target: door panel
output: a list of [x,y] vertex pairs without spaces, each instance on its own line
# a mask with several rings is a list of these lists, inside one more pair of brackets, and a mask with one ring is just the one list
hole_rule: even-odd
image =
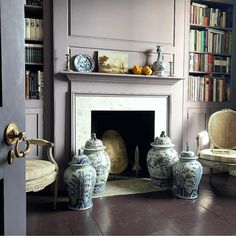
[[[27,108],[25,112],[25,129],[29,138],[43,138],[43,110],[40,108]],[[42,147],[35,145],[34,145],[30,147],[30,151],[26,158],[33,159],[42,159]]]
[[24,99],[24,13],[23,2],[18,0],[0,0],[1,39],[1,64],[0,85],[1,92],[0,99],[1,100],[0,109],[0,179],[2,191],[0,198],[0,205],[4,207],[0,207],[0,232],[3,234],[13,235],[20,234],[26,234],[26,204],[25,181],[25,162],[24,158],[17,158],[12,165],[8,164],[7,159],[8,151],[15,147],[6,144],[4,138],[4,128],[10,123],[16,123],[20,130],[25,130],[24,112],[25,108]]

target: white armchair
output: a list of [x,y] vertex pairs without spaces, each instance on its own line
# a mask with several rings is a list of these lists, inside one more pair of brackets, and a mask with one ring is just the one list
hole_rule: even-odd
[[208,131],[203,131],[197,134],[197,149],[198,147],[197,153],[199,157],[199,161],[204,165],[210,167],[210,174],[212,174],[214,168],[221,170],[228,170],[230,174],[236,176],[236,158],[235,154],[236,144],[236,111],[228,109],[224,109],[213,113],[210,117],[208,124]]
[[35,192],[39,191],[43,189],[47,186],[54,183],[53,204],[54,209],[56,209],[57,195],[58,190],[59,170],[58,166],[54,158],[52,153],[53,143],[43,139],[29,139],[30,145],[38,145],[43,147],[46,149],[45,156],[46,156],[44,160],[32,160],[26,159],[26,192],[31,192],[31,191]]

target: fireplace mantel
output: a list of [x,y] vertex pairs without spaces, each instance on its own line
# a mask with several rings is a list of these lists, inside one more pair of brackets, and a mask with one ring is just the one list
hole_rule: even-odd
[[114,74],[91,72],[62,71],[57,75],[65,82],[69,82],[66,92],[70,95],[71,109],[71,149],[73,153],[90,138],[91,132],[91,111],[107,111],[111,110],[118,111],[143,111],[147,110],[151,111],[155,111],[156,116],[155,125],[155,136],[159,134],[163,129],[170,136],[175,143],[178,150],[182,148],[182,143],[178,142],[182,129],[181,125],[175,126],[176,122],[181,123],[182,115],[182,97],[178,91],[182,91],[184,77],[163,77],[127,74]]
[[149,76],[144,75],[124,74],[113,74],[107,73],[89,72],[85,72],[65,71],[61,71],[61,74],[65,75],[69,81],[74,82],[78,81],[79,82],[94,82],[117,83],[138,84],[145,84],[168,85],[172,85],[184,79],[183,77],[159,77],[151,75]]

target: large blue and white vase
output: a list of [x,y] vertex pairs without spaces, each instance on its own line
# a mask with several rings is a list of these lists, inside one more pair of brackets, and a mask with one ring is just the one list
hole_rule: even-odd
[[110,171],[110,167],[111,165],[109,155],[105,152],[105,148],[101,140],[96,138],[96,134],[94,133],[93,132],[91,139],[89,139],[86,143],[84,148],[84,152],[88,157],[91,162],[92,165],[96,171],[97,176],[96,181],[96,182],[93,193],[98,194],[104,192],[106,189],[106,184]]
[[68,207],[73,210],[83,210],[90,209],[93,205],[92,198],[93,192],[96,182],[96,172],[94,168],[90,165],[91,163],[87,156],[85,155],[79,150],[79,155],[77,156],[75,155],[72,159],[72,161],[68,163],[69,167],[65,170],[64,175],[64,181],[67,187],[67,190],[69,198],[69,202]]
[[191,151],[189,151],[189,146],[186,151],[181,152],[179,160],[173,167],[173,174],[176,186],[176,196],[186,199],[195,199],[198,197],[199,191],[199,186],[202,175],[203,169],[201,164],[197,160],[198,157]]
[[147,158],[147,165],[151,180],[151,183],[153,186],[163,190],[171,189],[173,185],[173,183],[172,166],[179,160],[178,155],[175,149],[173,148],[174,146],[169,137],[166,136],[164,131],[163,131],[160,136],[155,138],[154,142],[151,143],[152,148],[148,151]]

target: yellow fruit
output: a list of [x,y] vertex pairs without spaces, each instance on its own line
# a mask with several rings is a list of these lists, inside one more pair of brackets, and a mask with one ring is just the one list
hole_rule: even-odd
[[143,68],[139,65],[135,65],[132,70],[133,74],[139,74],[139,75],[143,73]]
[[143,71],[144,74],[147,75],[151,75],[152,73],[152,69],[148,66],[144,66]]

